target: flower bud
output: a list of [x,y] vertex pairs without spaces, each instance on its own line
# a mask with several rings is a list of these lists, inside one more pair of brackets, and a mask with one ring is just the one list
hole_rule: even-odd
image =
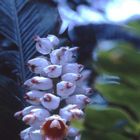
[[25,81],[24,85],[30,88],[30,89],[39,90],[47,90],[52,88],[53,86],[52,80],[48,78],[37,76],[36,76],[32,78],[27,80],[28,81]]
[[24,122],[26,122],[24,123],[30,125],[33,124],[36,120],[36,118],[34,114],[27,114],[29,115],[25,115],[22,120]]
[[46,108],[49,110],[52,110],[57,109],[60,103],[60,97],[58,97],[52,94],[48,93],[44,95],[40,100],[41,100],[41,104]]
[[82,77],[79,82],[80,85],[87,85],[87,83],[89,79],[91,74],[91,70],[83,70],[81,73]]
[[66,98],[74,93],[76,87],[73,83],[64,81],[60,81],[62,82],[57,83],[57,95],[58,95],[63,98]]
[[83,65],[75,63],[69,63],[63,66],[63,74],[70,73],[77,73],[77,74],[83,70]]
[[49,65],[49,62],[44,58],[39,57],[32,59],[27,62],[27,64],[29,68],[30,71],[36,73],[36,74],[40,74],[42,70],[42,69]]
[[46,67],[43,69],[42,75],[45,76],[49,77],[50,78],[56,78],[60,76],[62,72],[62,66],[60,65],[50,65]]
[[40,98],[44,96],[45,93],[40,91],[33,90],[28,92],[27,92],[24,97],[28,103],[35,105],[39,105],[40,103]]
[[41,129],[42,133],[42,136],[43,134],[45,140],[63,140],[64,138],[67,134],[67,127],[64,120],[59,116],[58,115],[54,115],[46,119],[45,123],[43,124]]
[[76,104],[79,108],[83,109],[90,101],[90,100],[87,96],[83,95],[79,94],[81,95],[74,95],[66,99],[66,103],[69,104]]
[[50,115],[50,113],[45,109],[35,109],[31,110],[30,114],[29,114],[25,116],[24,116],[22,120],[27,124],[35,128],[39,128],[45,120],[45,118],[49,117]]
[[26,107],[22,110],[15,113],[14,116],[14,117],[19,118],[20,118],[30,113],[32,109],[38,108],[34,106],[29,106],[27,107]]
[[62,78],[63,81],[67,81],[73,83],[77,84],[76,83],[83,77],[79,74],[71,73],[67,73],[63,75]]
[[93,94],[92,88],[86,87],[87,86],[82,86],[78,85],[77,87],[76,85],[75,94],[83,94],[88,96]]
[[61,111],[59,113],[61,117],[67,121],[71,121],[73,119],[78,119],[82,118],[84,114],[82,110],[77,107],[77,105],[74,105],[70,104],[65,107],[59,110]]
[[53,45],[49,39],[47,38],[41,38],[38,36],[36,36],[34,40],[36,41],[36,50],[40,53],[45,55],[50,53],[52,50],[54,46]]
[[47,37],[47,39],[51,40],[49,41],[54,45],[52,46],[57,46],[59,43],[59,39],[54,35],[49,34]]
[[64,65],[67,63],[74,61],[74,60],[73,56],[74,58],[73,49],[69,49],[68,47],[62,47],[59,49],[53,50],[51,54],[50,55],[50,59],[53,64],[57,64]]
[[30,127],[26,129],[22,131],[21,130],[20,136],[22,140],[43,140],[43,138],[40,132],[40,130],[35,130],[31,127]]

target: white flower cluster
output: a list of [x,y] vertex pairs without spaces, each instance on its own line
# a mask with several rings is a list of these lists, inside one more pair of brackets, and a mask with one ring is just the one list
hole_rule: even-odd
[[32,105],[27,107],[20,111],[14,114],[16,117],[21,118],[26,124],[30,126],[30,127],[22,131],[20,135],[22,140],[63,140],[66,136],[73,137],[77,140],[80,139],[79,133],[77,129],[70,126],[71,119],[78,119],[83,118],[84,114],[83,110],[90,101],[87,95],[91,94],[91,89],[87,85],[87,78],[89,77],[90,71],[86,70],[83,70],[83,65],[75,63],[75,57],[74,57],[77,47],[72,48],[66,47],[56,48],[60,40],[54,35],[49,35],[45,38],[41,38],[38,36],[35,37],[37,51],[43,55],[28,61],[28,66],[31,72],[32,72],[38,75],[28,80],[23,84],[30,90],[25,94],[26,101]]

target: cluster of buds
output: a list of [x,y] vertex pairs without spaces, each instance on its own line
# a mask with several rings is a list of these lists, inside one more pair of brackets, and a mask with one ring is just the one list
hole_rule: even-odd
[[36,76],[29,79],[23,84],[28,88],[28,92],[25,95],[25,100],[31,105],[16,113],[15,112],[15,117],[21,118],[29,127],[21,132],[20,135],[22,140],[62,140],[67,137],[72,137],[76,140],[80,139],[80,135],[77,129],[72,127],[70,122],[74,119],[80,119],[84,117],[84,113],[83,111],[85,107],[91,100],[87,97],[92,93],[91,88],[88,87],[87,82],[87,78],[89,77],[90,71],[88,70],[83,70],[83,65],[75,63],[75,55],[78,47],[68,48],[70,47],[64,47],[56,48],[59,43],[59,39],[53,35],[49,35],[45,38],[41,38],[38,36],[35,37],[36,45],[36,50],[43,55],[28,61],[28,66],[30,71],[36,74]]

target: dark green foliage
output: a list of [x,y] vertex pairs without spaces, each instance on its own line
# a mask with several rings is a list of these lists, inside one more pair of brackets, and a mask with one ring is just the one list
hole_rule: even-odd
[[15,118],[14,117],[14,113],[19,110],[21,110],[24,106],[24,104],[22,100],[21,94],[22,92],[18,85],[12,80],[11,79],[4,76],[0,75],[0,139],[7,140],[18,140],[20,139],[19,136],[20,131],[24,129],[25,128],[24,124],[20,121],[19,121]]
[[[139,50],[135,49],[132,44],[124,42],[120,42],[115,45],[117,46],[107,51],[99,50],[97,53],[98,57],[95,66],[99,74],[99,79],[98,77],[94,85],[94,86],[104,97],[108,102],[107,106],[92,105],[94,106],[87,107],[86,111],[86,115],[84,124],[85,128],[83,131],[82,140],[135,140],[139,140],[140,138],[140,82],[140,54]],[[118,77],[113,79],[111,75]],[[103,75],[106,75],[105,78],[103,78]]]
[[4,35],[5,37],[9,39],[18,46],[18,58],[17,60],[19,63],[18,67],[20,78],[22,82],[31,77],[31,73],[28,70],[25,64],[28,60],[36,55],[37,55],[35,50],[33,38],[35,35],[46,36],[50,33],[53,34],[57,34],[59,29],[60,22],[60,18],[58,14],[57,8],[55,6],[48,2],[37,0],[12,0],[4,1],[6,0],[1,0],[0,3],[0,33]]

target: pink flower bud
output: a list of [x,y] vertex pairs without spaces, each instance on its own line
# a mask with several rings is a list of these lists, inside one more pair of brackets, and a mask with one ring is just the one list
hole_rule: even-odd
[[69,104],[76,104],[79,108],[83,109],[88,103],[89,105],[90,100],[87,96],[83,95],[79,94],[81,95],[74,95],[66,99],[66,103]]
[[41,90],[47,90],[52,88],[53,86],[52,80],[48,78],[37,76],[36,76],[32,78],[27,80],[28,81],[25,81],[24,85],[28,87],[30,88],[28,89]]
[[45,123],[43,124],[41,129],[42,133],[42,136],[43,134],[45,140],[63,140],[64,138],[67,134],[67,127],[64,120],[59,116],[58,115],[54,115],[46,119]]
[[74,93],[76,87],[73,83],[64,81],[62,81],[58,83],[57,86],[57,95],[58,95],[63,98],[67,98],[68,97]]
[[67,81],[73,83],[77,84],[76,83],[83,77],[79,74],[71,73],[67,73],[63,75],[62,78],[63,81]]
[[47,37],[47,39],[51,40],[49,41],[54,45],[52,46],[57,46],[59,43],[59,39],[54,35],[49,34]]
[[44,96],[45,93],[40,91],[33,90],[28,92],[27,92],[24,97],[28,103],[35,105],[39,105],[40,103],[40,98]]
[[38,57],[30,60],[29,60],[27,64],[30,70],[31,71],[35,73],[39,74],[43,71],[41,70],[50,64],[49,63],[45,58]]
[[53,45],[49,39],[47,38],[41,38],[38,36],[36,36],[34,40],[36,41],[36,48],[38,52],[45,55],[50,53],[52,50],[54,46]]
[[78,119],[82,118],[84,114],[82,110],[77,107],[77,105],[74,105],[70,104],[65,107],[59,110],[61,111],[59,113],[61,117],[67,121],[71,121],[73,119]]
[[56,78],[60,76],[62,72],[62,66],[60,65],[50,65],[46,67],[43,69],[42,75],[45,76],[49,77],[50,78]]
[[60,103],[60,97],[58,97],[52,94],[48,93],[44,95],[41,99],[41,104],[46,108],[49,110],[53,110],[58,108]]
[[69,47],[62,47],[59,49],[53,50],[51,54],[50,55],[50,59],[53,64],[58,64],[63,65],[67,63],[75,61],[74,60],[73,56],[74,58],[73,50],[68,48]]
[[70,63],[63,66],[63,74],[68,73],[77,73],[77,74],[83,70],[83,65],[75,63]]

